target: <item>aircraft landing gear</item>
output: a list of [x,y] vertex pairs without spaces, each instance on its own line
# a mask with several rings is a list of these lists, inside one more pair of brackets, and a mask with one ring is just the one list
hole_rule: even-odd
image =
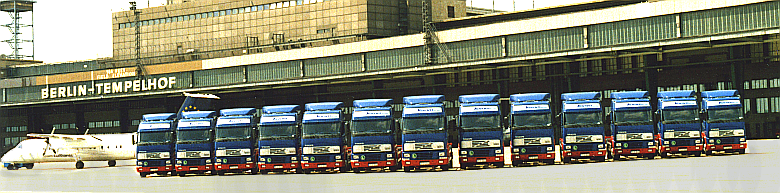
[[18,168],[19,167],[15,167],[17,166],[13,164],[9,164],[7,167],[7,170],[17,170]]
[[84,163],[81,161],[77,161],[75,167],[78,169],[83,169],[84,167]]
[[28,164],[24,164],[27,169],[33,169],[34,165],[34,163],[30,163]]
[[114,160],[109,160],[108,162],[108,166],[111,167],[117,166],[116,165],[116,161]]

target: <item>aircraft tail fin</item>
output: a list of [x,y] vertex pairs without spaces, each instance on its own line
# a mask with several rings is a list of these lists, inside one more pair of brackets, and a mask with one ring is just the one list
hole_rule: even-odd
[[198,111],[213,110],[213,106],[212,101],[215,100],[220,99],[218,96],[210,94],[199,94],[183,93],[186,97],[179,110],[177,114],[177,119],[182,119],[182,112],[189,111]]

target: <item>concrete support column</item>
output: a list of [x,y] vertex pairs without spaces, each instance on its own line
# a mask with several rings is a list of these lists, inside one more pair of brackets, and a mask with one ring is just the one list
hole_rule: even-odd
[[128,107],[129,105],[127,101],[122,101],[120,102],[119,103],[119,112],[120,130],[122,133],[133,132],[131,129],[131,120],[129,117],[129,109]]

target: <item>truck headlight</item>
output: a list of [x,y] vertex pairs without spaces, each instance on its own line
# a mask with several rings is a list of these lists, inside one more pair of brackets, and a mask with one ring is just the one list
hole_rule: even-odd
[[139,161],[137,163],[138,166],[142,166],[143,164],[143,162]]
[[387,154],[387,158],[393,158],[393,154]]
[[565,146],[566,151],[567,150],[571,149],[571,146],[567,145],[568,146]]
[[495,152],[496,154],[500,154],[501,152],[501,150],[500,149],[496,149]]
[[[305,155],[302,159],[302,160],[307,161],[309,160],[307,156],[306,158]],[[261,158],[261,162],[262,161],[265,159]]]
[[294,157],[294,156],[289,159],[293,161],[297,160],[297,157]]
[[654,144],[654,142],[648,142],[648,146],[653,146]]
[[178,160],[177,159],[176,164],[181,165],[182,163],[182,161],[180,160]]
[[618,147],[622,147],[622,143],[616,143],[615,146]]
[[665,142],[662,144],[667,145],[669,144],[669,141],[663,141]]
[[696,145],[697,144],[701,143],[701,140],[695,140]]
[[266,158],[260,158],[259,161],[264,162],[265,162]]
[[439,154],[437,155],[441,156],[445,156],[445,152],[439,152]]
[[463,155],[467,154],[467,151],[461,151],[460,154]]
[[358,160],[359,158],[359,156],[357,155],[353,155],[352,159],[354,160]]
[[252,161],[250,157],[247,157],[246,160],[248,162]]
[[709,142],[711,144],[713,144],[715,141],[712,139],[710,139]]
[[547,147],[546,150],[548,151],[552,151],[553,149],[553,147]]
[[166,164],[171,164],[171,161],[170,160],[166,160],[165,163]]
[[744,142],[745,140],[745,138],[740,138],[740,141]]
[[336,155],[335,158],[336,159],[338,160],[342,158],[340,155]]
[[597,147],[600,148],[604,148],[604,145],[602,144],[598,144]]
[[408,157],[406,158],[410,157],[410,154],[406,153],[402,155],[404,156],[402,157]]

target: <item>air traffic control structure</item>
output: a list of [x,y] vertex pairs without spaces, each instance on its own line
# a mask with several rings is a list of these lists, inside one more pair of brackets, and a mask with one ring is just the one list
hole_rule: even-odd
[[[739,91],[744,105],[747,138],[774,138],[780,129],[780,60],[780,0],[668,0],[652,1],[602,0],[580,4],[460,18],[434,19],[436,43],[449,54],[440,54],[436,63],[425,64],[424,34],[417,32],[400,33],[389,24],[399,20],[384,13],[400,9],[397,4],[384,5],[381,0],[342,0],[302,1],[302,5],[284,7],[284,2],[268,0],[256,5],[240,0],[234,0],[229,15],[226,7],[215,6],[198,8],[197,1],[165,6],[154,10],[180,10],[179,15],[148,12],[147,25],[141,24],[142,46],[168,50],[171,55],[178,55],[177,41],[186,41],[188,37],[218,37],[255,29],[269,30],[255,34],[272,46],[244,53],[239,43],[234,54],[223,56],[215,54],[181,60],[156,60],[153,55],[143,55],[146,76],[139,80],[134,66],[112,66],[110,60],[29,66],[4,69],[9,77],[0,79],[0,133],[3,151],[11,148],[29,132],[48,133],[56,126],[58,133],[83,133],[88,127],[91,133],[135,132],[143,114],[176,111],[183,100],[182,92],[213,93],[223,98],[215,103],[219,109],[333,101],[349,103],[356,99],[385,98],[401,101],[404,96],[438,94],[445,95],[445,110],[449,115],[457,112],[457,96],[466,94],[497,93],[504,98],[517,93],[551,93],[552,101],[559,101],[561,93],[594,91],[606,96],[615,91],[645,90],[655,97],[658,91],[689,90],[701,91],[734,89]],[[283,30],[288,38],[294,33],[316,40],[335,24],[336,31],[355,35],[376,33],[382,35],[360,41],[326,41],[309,45],[274,49],[272,30]],[[122,13],[114,13],[115,50],[132,59],[134,29]],[[205,54],[209,45],[210,44],[182,44],[183,54]],[[286,28],[294,24],[276,23],[280,19],[316,25],[299,28]],[[436,14],[449,12],[447,5],[433,7]],[[196,52],[187,53],[189,46],[206,46]],[[408,11],[419,10],[421,4],[410,4]],[[553,103],[552,109],[560,109],[559,103]],[[275,9],[264,9],[273,2]],[[327,15],[340,10],[345,14]],[[375,21],[391,22],[378,26]]]
[[[3,1],[0,1],[0,11],[7,12],[11,19],[11,23],[2,25],[7,28],[8,28],[11,33],[11,39],[3,40],[3,42],[8,43],[12,50],[10,54],[5,57],[8,59],[29,59],[34,60],[34,51],[33,8],[35,1],[23,0],[7,0]],[[23,39],[23,31],[27,31],[28,27],[30,34],[29,39]],[[32,44],[27,48],[31,50],[28,52],[22,52],[23,46],[25,44]],[[29,15],[29,24],[24,21],[22,15]],[[29,53],[29,55],[25,55],[25,53]]]

